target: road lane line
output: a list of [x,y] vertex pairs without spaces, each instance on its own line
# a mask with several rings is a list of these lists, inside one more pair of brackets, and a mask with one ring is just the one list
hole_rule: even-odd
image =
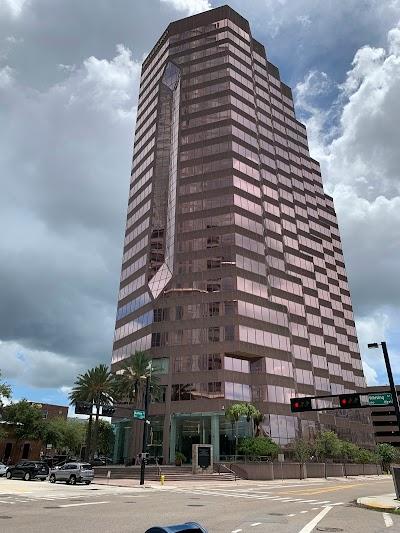
[[300,511],[300,514],[304,514],[310,512],[308,510],[307,510]]
[[388,513],[382,513],[385,524],[385,525],[387,528],[392,526],[393,525],[393,521],[391,517]]
[[314,530],[315,526],[319,523],[332,508],[332,507],[327,506],[307,524],[298,532],[301,533],[310,533]]
[[252,522],[251,527],[254,527],[263,524],[259,522],[255,522],[257,523],[253,523]]
[[[107,501],[102,501],[100,502],[87,502],[81,503],[65,504],[59,505],[59,507],[64,508],[81,506],[96,505],[103,504],[107,504],[111,502]],[[241,531],[240,529],[239,531]]]
[[289,514],[286,516],[291,517],[293,517],[297,515],[295,514]]
[[237,529],[235,530],[234,530],[230,533],[238,533],[242,532],[242,529]]

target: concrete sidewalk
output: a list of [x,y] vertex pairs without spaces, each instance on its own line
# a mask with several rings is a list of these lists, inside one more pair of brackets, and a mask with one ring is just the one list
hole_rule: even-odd
[[396,500],[396,496],[393,492],[389,494],[386,494],[377,496],[361,497],[357,499],[357,504],[358,506],[374,510],[390,512],[397,512],[400,508],[400,500]]

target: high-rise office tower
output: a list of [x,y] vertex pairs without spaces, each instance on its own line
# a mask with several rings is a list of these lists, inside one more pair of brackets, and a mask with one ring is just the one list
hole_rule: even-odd
[[[340,435],[365,445],[371,442],[371,429],[366,418],[355,413],[290,415],[289,397],[353,392],[365,386],[337,221],[332,198],[324,193],[318,162],[310,157],[305,126],[296,120],[291,89],[280,80],[279,69],[268,61],[264,47],[252,37],[248,22],[226,5],[170,24],[144,62],[142,68],[121,279],[111,368],[117,372],[126,357],[140,349],[150,353],[164,389],[164,398],[151,406],[152,426],[150,452],[173,462],[177,450],[189,456],[192,442],[213,443],[215,458],[232,452],[232,426],[223,413],[233,401],[253,402],[265,416],[262,430],[283,445],[290,443],[298,435],[311,436],[321,428],[335,429]],[[237,431],[246,432],[245,423]]]

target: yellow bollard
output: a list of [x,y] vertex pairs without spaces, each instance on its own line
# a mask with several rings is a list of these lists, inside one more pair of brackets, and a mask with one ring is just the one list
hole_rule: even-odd
[[165,479],[165,475],[160,475],[160,484],[163,485],[164,485]]

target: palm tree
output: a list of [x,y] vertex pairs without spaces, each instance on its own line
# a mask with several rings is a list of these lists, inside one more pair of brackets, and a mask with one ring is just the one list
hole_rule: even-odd
[[115,394],[115,377],[106,365],[101,364],[79,375],[69,396],[72,405],[79,401],[84,401],[90,403],[95,406],[95,423],[92,439],[92,433],[93,415],[90,413],[89,420],[88,429],[86,437],[86,459],[91,458],[93,443],[93,450],[97,451],[97,443],[100,409],[101,405],[112,405]]
[[233,404],[226,410],[225,415],[232,424],[232,434],[236,428],[235,443],[235,455],[237,454],[238,444],[238,423],[240,419],[244,414],[243,409],[243,404]]
[[255,437],[256,437],[260,436],[263,432],[261,425],[265,417],[264,416],[260,411],[256,411],[258,412],[253,415],[254,429],[255,427]]
[[[146,383],[149,378],[149,387],[150,397],[157,397],[160,391],[158,383],[158,377],[152,373],[151,360],[145,352],[137,351],[125,360],[123,365],[116,376],[115,385],[116,396],[120,399],[124,399],[129,404],[137,408],[144,408]],[[132,439],[130,439],[128,452],[129,458],[132,454]]]
[[151,360],[145,352],[137,351],[124,361],[124,363],[116,377],[116,390],[119,398],[124,398],[128,403],[133,405],[138,408],[144,407],[144,398],[146,378],[150,378],[150,393],[154,398],[159,390],[158,383],[158,379],[151,370]]

